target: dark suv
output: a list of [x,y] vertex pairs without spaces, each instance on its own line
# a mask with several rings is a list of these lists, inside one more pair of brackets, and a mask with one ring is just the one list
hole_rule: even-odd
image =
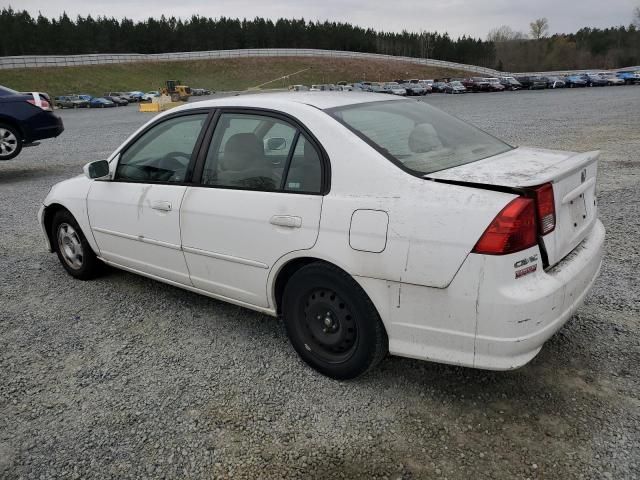
[[53,113],[49,97],[45,94],[36,92],[29,94],[21,93],[5,87],[0,86],[0,161],[9,160],[17,156],[21,151],[23,146],[31,144],[35,141],[58,136],[64,129],[62,120]]
[[547,89],[547,82],[544,78],[537,76],[519,76],[515,77],[517,81],[521,83],[523,89],[527,89],[531,90],[536,89]]
[[468,91],[477,92],[483,92],[492,91],[491,86],[487,79],[479,77],[473,77],[467,78],[462,80],[462,84]]

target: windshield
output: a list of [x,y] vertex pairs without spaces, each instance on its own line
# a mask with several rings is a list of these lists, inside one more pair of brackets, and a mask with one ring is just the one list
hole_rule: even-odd
[[416,174],[423,175],[469,163],[511,150],[513,147],[474,127],[423,102],[408,100],[374,102],[350,105],[326,110],[329,114],[342,123],[393,162]]
[[462,86],[462,83],[459,81],[453,81],[452,80],[451,85],[456,86]]

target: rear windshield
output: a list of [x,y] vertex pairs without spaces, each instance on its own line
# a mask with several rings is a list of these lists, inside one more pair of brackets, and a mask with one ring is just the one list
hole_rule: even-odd
[[423,102],[411,100],[373,102],[350,105],[327,110],[328,113],[371,145],[382,154],[395,163],[417,175],[423,175],[473,162],[511,150],[513,147],[482,131]]

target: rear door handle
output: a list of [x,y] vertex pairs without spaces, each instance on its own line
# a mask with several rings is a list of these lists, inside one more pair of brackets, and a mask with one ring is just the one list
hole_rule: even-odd
[[300,228],[302,224],[302,217],[283,215],[276,215],[271,217],[270,223],[274,225],[292,228]]
[[167,212],[172,210],[172,206],[170,202],[166,201],[154,201],[152,202],[151,203],[151,208],[153,209]]

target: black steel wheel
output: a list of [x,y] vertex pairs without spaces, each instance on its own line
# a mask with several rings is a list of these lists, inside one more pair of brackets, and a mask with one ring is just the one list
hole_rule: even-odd
[[322,288],[308,292],[300,316],[302,323],[301,334],[304,338],[305,342],[320,358],[329,363],[337,363],[347,360],[353,353],[357,344],[357,326],[347,303],[331,288]]
[[347,273],[332,265],[320,262],[307,265],[296,272],[288,281],[284,291],[282,303],[282,314],[289,338],[295,349],[304,361],[319,372],[336,379],[347,379],[359,376],[377,364],[387,354],[388,340],[382,322],[373,304],[361,287]]

